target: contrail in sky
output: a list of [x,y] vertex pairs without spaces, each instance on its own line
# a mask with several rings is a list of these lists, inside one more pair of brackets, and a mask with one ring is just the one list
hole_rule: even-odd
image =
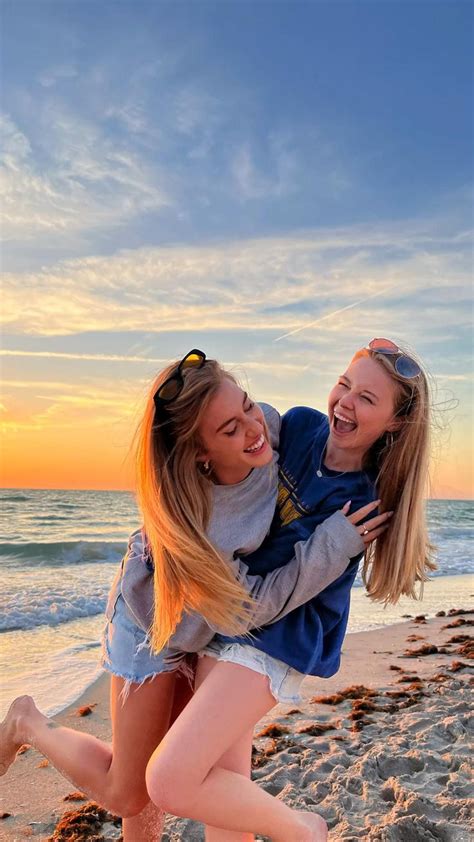
[[314,321],[313,321],[284,334],[273,340],[275,342],[279,341],[315,325],[325,320],[362,304],[367,301],[377,297],[385,293],[394,287],[395,283],[386,288],[337,310],[330,312]]

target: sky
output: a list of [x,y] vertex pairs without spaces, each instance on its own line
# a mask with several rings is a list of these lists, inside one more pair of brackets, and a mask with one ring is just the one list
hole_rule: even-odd
[[473,497],[472,379],[472,4],[463,0],[262,0],[91,2],[87,0],[3,0],[1,5],[2,269],[2,487],[128,489],[133,482],[129,447],[151,379],[161,367],[196,346],[234,369],[255,398],[271,402],[281,411],[299,403],[325,410],[328,391],[355,351],[375,336],[388,337],[417,353],[433,377],[435,409],[432,495],[450,498]]

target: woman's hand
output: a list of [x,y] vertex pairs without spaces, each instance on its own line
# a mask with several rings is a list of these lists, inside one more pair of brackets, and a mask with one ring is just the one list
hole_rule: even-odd
[[376,500],[362,507],[352,514],[348,515],[351,503],[351,501],[347,502],[342,509],[342,512],[358,531],[365,545],[367,546],[387,529],[389,524],[390,519],[393,515],[393,511],[385,512],[367,520],[363,520],[380,505],[381,500]]

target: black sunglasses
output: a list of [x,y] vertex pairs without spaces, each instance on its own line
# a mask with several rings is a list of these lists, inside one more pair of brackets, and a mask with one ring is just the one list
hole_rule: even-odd
[[155,393],[154,398],[155,407],[157,411],[162,411],[166,406],[177,398],[182,390],[184,383],[183,371],[190,368],[200,368],[206,363],[206,357],[205,353],[197,349],[193,349],[186,354],[177,367],[173,374],[164,381]]

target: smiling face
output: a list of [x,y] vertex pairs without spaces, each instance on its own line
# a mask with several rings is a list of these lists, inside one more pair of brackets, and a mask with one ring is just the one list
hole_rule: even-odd
[[272,460],[272,450],[266,436],[263,412],[258,405],[254,403],[242,389],[230,380],[225,379],[209,404],[199,427],[199,436],[203,447],[198,459],[203,462],[207,461],[211,463],[214,475],[221,484],[234,484],[244,479],[253,468],[267,465]]
[[377,440],[388,431],[394,431],[400,427],[401,421],[395,418],[397,393],[395,382],[380,364],[369,356],[362,355],[355,358],[330,392],[328,403],[328,411],[330,426],[330,435],[327,448],[343,454],[360,467],[366,453]]

